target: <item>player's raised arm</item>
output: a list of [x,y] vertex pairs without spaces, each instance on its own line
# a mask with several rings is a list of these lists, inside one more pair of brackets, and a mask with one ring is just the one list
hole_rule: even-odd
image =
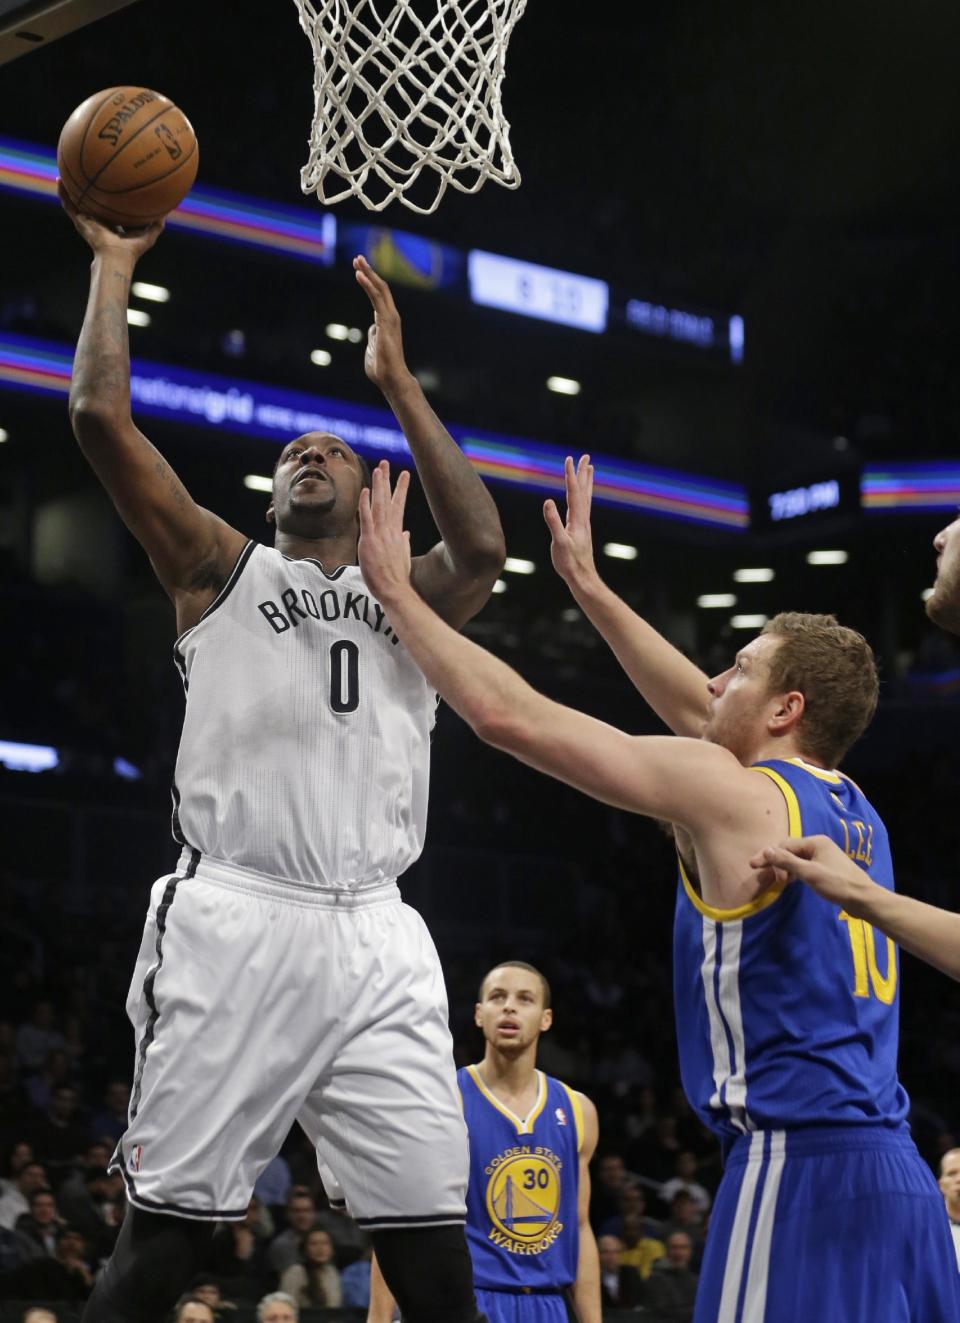
[[803,838],[790,838],[757,854],[750,863],[766,881],[782,880],[788,876],[796,878],[853,917],[865,920],[910,953],[924,960],[954,979],[960,980],[960,915],[894,892],[877,884],[834,842],[823,835]]
[[365,362],[366,375],[381,389],[407,440],[434,519],[443,541],[413,562],[413,579],[419,593],[450,623],[459,628],[484,605],[505,561],[505,544],[498,512],[489,492],[461,450],[435,414],[405,362],[399,315],[387,283],[374,272],[363,256],[354,260],[357,281],[368,295],[374,312],[374,322],[369,331]]
[[590,519],[594,470],[588,455],[583,455],[575,468],[571,456],[565,462],[567,509],[564,521],[552,499],[545,502],[544,515],[551,534],[551,559],[558,574],[563,578],[581,609],[604,639],[642,696],[675,734],[699,738],[708,713],[707,677],[612,591],[601,578],[595,566]]
[[61,189],[62,202],[78,231],[93,250],[89,298],[74,361],[69,406],[71,423],[79,445],[127,525],[146,551],[164,588],[176,605],[180,631],[193,623],[220,590],[246,541],[243,535],[195,503],[166,461],[134,424],[131,414],[129,345],[127,311],[130,284],[137,261],[153,245],[164,226],[154,223],[141,231],[121,234],[76,210]]
[[403,511],[410,475],[401,472],[394,493],[390,493],[388,464],[384,461],[374,470],[371,489],[361,492],[359,559],[365,581],[383,605],[395,630],[429,682],[484,741],[608,804],[694,828],[720,816],[725,822],[752,809],[756,795],[767,791],[724,747],[703,741],[669,736],[633,737],[605,723],[557,703],[537,692],[507,665],[446,625],[418,594],[411,582],[409,538],[403,529]]

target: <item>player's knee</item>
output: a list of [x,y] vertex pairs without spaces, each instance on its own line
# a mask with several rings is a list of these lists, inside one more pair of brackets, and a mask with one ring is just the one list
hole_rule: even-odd
[[473,1288],[471,1263],[464,1228],[456,1226],[378,1230],[372,1232],[375,1253],[386,1283],[397,1300],[404,1323],[475,1323],[479,1318]]

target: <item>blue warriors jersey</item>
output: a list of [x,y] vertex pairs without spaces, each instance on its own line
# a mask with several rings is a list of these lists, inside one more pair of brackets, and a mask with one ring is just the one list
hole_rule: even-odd
[[[909,1101],[896,1073],[899,1016],[897,951],[893,942],[797,882],[773,889],[738,909],[720,910],[706,905],[694,890],[681,866],[674,927],[674,992],[682,1079],[688,1099],[700,1118],[725,1142],[757,1130],[850,1125],[903,1126]],[[792,759],[757,763],[752,770],[774,780],[788,806],[790,835],[824,834],[834,840],[883,887],[893,890],[892,865],[885,826],[857,786],[844,775]]]
[[578,1218],[578,1173],[583,1124],[579,1097],[560,1082],[538,1071],[539,1092],[535,1105],[524,1120],[513,1115],[484,1085],[475,1066],[458,1071],[470,1147],[470,1170],[467,1199],[467,1232],[476,1287],[486,1291],[559,1290],[575,1281],[579,1249]]

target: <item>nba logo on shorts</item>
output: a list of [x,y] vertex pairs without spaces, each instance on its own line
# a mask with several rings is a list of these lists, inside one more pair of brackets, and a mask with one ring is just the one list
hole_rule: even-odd
[[142,1150],[142,1146],[137,1144],[132,1151],[128,1164],[129,1169],[134,1173],[139,1172],[141,1164]]
[[555,1117],[558,1124],[562,1126],[567,1126],[567,1119],[563,1108],[557,1107],[555,1110]]

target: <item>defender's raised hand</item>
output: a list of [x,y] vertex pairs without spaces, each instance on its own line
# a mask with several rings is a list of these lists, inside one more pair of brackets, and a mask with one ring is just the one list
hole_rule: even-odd
[[768,847],[754,856],[750,862],[762,880],[768,884],[781,883],[791,877],[802,881],[823,898],[840,906],[854,917],[859,917],[859,908],[865,893],[875,886],[867,874],[831,839],[823,835],[785,838],[777,847]]
[[362,489],[359,502],[360,536],[358,548],[359,563],[365,582],[375,597],[385,604],[410,585],[411,558],[409,536],[403,527],[403,518],[410,477],[407,471],[401,472],[391,493],[389,463],[384,459],[373,469],[371,489]]
[[403,349],[400,318],[388,284],[374,271],[364,256],[356,256],[353,261],[357,281],[365,291],[373,308],[374,320],[368,331],[364,363],[366,375],[388,398],[411,379],[412,375],[406,365]]
[[78,232],[96,254],[109,252],[126,255],[134,263],[153,246],[163,229],[165,221],[161,220],[135,230],[117,230],[82,212],[72,202],[61,181],[58,181],[58,192],[62,205]]
[[551,557],[554,568],[570,587],[581,586],[596,575],[590,519],[594,471],[589,455],[583,454],[575,469],[572,457],[566,456],[564,471],[567,503],[566,521],[562,520],[555,502],[551,498],[544,503],[544,516],[551,533]]

